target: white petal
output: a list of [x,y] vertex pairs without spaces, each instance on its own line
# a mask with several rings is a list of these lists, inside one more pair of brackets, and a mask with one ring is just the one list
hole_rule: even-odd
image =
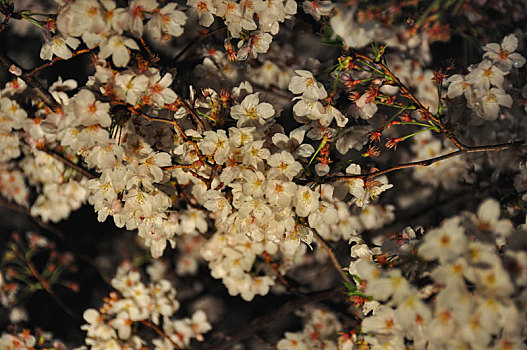
[[511,35],[506,36],[503,40],[501,47],[508,52],[514,52],[517,48],[518,44],[518,40],[514,34],[509,34]]
[[490,198],[482,203],[479,207],[477,212],[477,216],[482,219],[488,222],[497,222],[499,218],[500,214],[500,206],[498,201],[494,199]]

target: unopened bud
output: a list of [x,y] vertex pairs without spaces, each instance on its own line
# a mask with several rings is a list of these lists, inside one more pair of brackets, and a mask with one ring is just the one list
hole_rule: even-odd
[[23,73],[22,72],[21,68],[13,64],[9,67],[9,72],[14,75],[18,77],[19,76]]

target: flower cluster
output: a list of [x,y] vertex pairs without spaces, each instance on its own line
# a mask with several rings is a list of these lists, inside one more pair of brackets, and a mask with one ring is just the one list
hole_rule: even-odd
[[46,332],[38,331],[33,334],[28,330],[23,330],[22,332],[16,333],[3,333],[0,339],[0,347],[3,349],[45,349],[64,350],[68,348],[60,341],[53,338],[52,334]]
[[491,121],[496,120],[499,116],[500,106],[511,108],[513,102],[512,97],[505,92],[504,85],[505,76],[511,73],[512,70],[520,68],[525,64],[526,60],[519,53],[515,52],[518,46],[518,39],[513,33],[504,38],[502,44],[492,43],[486,45],[483,49],[485,53],[483,56],[483,61],[476,65],[472,65],[468,67],[469,73],[466,75],[455,74],[449,78],[448,97],[453,98],[464,94],[467,101],[467,106],[471,109],[481,118]]
[[79,0],[66,3],[60,11],[56,21],[56,34],[51,36],[55,28],[51,28],[48,39],[42,48],[40,55],[42,59],[51,59],[54,55],[66,59],[73,57],[70,49],[75,49],[80,45],[80,37],[88,48],[99,47],[99,57],[104,59],[111,56],[113,64],[118,67],[125,67],[130,59],[130,50],[140,50],[136,41],[124,34],[128,33],[136,37],[142,37],[145,30],[144,22],[147,18],[146,31],[156,40],[162,39],[167,40],[171,36],[180,36],[183,32],[183,26],[187,18],[185,13],[176,9],[176,3],[170,3],[159,9],[158,1],[152,0],[133,0],[126,9],[117,7],[116,2],[112,0],[100,2],[93,0]]
[[11,159],[17,158],[20,154],[19,138],[14,131],[22,128],[22,122],[26,119],[27,115],[26,111],[20,107],[18,103],[8,97],[2,97],[0,100],[0,113],[3,117],[0,121],[0,146],[3,150],[0,156],[0,161],[5,162]]
[[[11,22],[33,23],[45,34],[39,57],[46,62],[30,70],[31,59],[0,48],[0,66],[13,77],[0,91],[0,205],[33,217],[38,225],[59,237],[104,278],[113,263],[127,259],[137,266],[156,258],[146,269],[151,282],[141,282],[141,272],[126,262],[109,284],[115,289],[100,308],[84,311],[85,349],[150,348],[187,348],[203,338],[230,303],[250,302],[271,293],[302,305],[305,326],[300,332],[287,332],[275,345],[279,349],[525,348],[525,272],[527,264],[520,215],[526,212],[527,171],[515,165],[525,163],[525,120],[527,86],[522,68],[525,64],[522,29],[505,36],[501,44],[484,42],[482,62],[467,67],[467,74],[452,74],[453,65],[432,69],[437,59],[435,41],[448,41],[452,32],[464,40],[466,28],[493,37],[481,24],[485,13],[503,13],[490,2],[410,2],[304,1],[298,14],[296,0],[189,0],[185,2],[150,0],[54,0],[57,10],[43,3],[38,11],[17,8],[31,3],[0,0],[2,45],[5,35],[25,33]],[[17,234],[9,245],[0,270],[0,301],[15,327],[0,338],[2,347],[45,347],[50,339],[19,331],[31,314],[19,305],[18,295],[45,292],[67,313],[71,312],[54,288],[71,257],[51,250],[34,265],[37,249],[54,247],[45,239],[30,233],[27,248]],[[99,222],[110,221],[120,229],[110,238],[93,239],[92,247],[81,247],[54,226],[88,203]],[[348,291],[347,305],[335,299],[322,307],[305,295],[341,295],[342,279]],[[178,299],[189,305],[187,318],[174,319],[180,308],[173,285],[163,274],[170,266],[169,277],[179,276]],[[464,200],[488,197],[474,213],[456,211]],[[525,19],[525,5],[519,0],[510,0],[515,25]],[[89,61],[89,66],[58,74],[56,69]],[[223,293],[210,294],[223,285],[230,296],[240,296],[223,303]],[[345,249],[353,259],[348,269],[341,268]],[[437,227],[436,213],[453,216]],[[414,222],[425,227],[394,232]],[[102,247],[99,257],[86,251]],[[237,318],[238,309],[227,314]],[[78,285],[66,282],[73,291]]]
[[[199,24],[204,27],[210,27],[214,22],[214,17],[222,18],[230,35],[225,43],[233,59],[244,60],[249,56],[256,58],[258,54],[267,52],[273,36],[279,32],[279,24],[297,13],[297,3],[293,0],[259,1],[246,1],[239,3],[227,0],[188,0],[185,8],[169,2],[163,7],[155,0],[134,0],[126,8],[118,7],[115,1],[107,0],[100,2],[93,0],[77,0],[64,5],[57,17],[56,25],[46,32],[47,39],[40,53],[41,59],[51,59],[54,55],[66,59],[72,58],[72,50],[77,49],[81,42],[79,38],[90,48],[99,47],[99,57],[104,59],[111,56],[113,63],[118,67],[125,67],[130,59],[130,50],[140,50],[138,43],[127,35],[139,38],[146,32],[155,40],[167,41],[172,37],[177,37],[183,34],[185,24],[188,18],[197,16]],[[238,53],[234,50],[230,41],[230,36],[239,40],[237,45]]]
[[[353,261],[350,266],[350,273],[357,275],[360,289],[374,300],[366,301],[363,308],[365,317],[362,322],[360,339],[354,338],[355,344],[367,344],[374,348],[388,347],[402,348],[410,341],[417,350],[431,345],[450,348],[463,346],[471,348],[524,348],[522,332],[525,328],[525,310],[521,307],[525,297],[525,252],[507,246],[506,237],[510,235],[513,228],[511,222],[505,219],[499,220],[499,205],[494,199],[488,199],[480,205],[477,216],[470,212],[445,220],[439,228],[429,230],[419,241],[413,230],[407,230],[407,235],[399,249],[400,257],[415,255],[431,268],[429,275],[430,281],[418,287],[414,284],[426,276],[405,277],[402,273],[402,267],[382,268],[382,263],[372,263],[372,255]],[[501,251],[505,248],[505,254],[499,254],[494,237],[499,238]],[[505,267],[514,264],[519,269],[509,270]]]
[[300,332],[286,332],[284,338],[277,342],[277,350],[297,350],[320,349],[338,349],[335,340],[337,332],[342,328],[341,324],[336,316],[330,312],[320,309],[306,310],[302,315],[305,320],[304,329]]
[[142,282],[140,273],[132,269],[131,264],[123,263],[110,283],[119,293],[113,291],[99,310],[87,309],[83,316],[87,323],[81,327],[87,332],[86,343],[92,349],[142,349],[145,345],[145,341],[135,333],[136,325],[142,325],[156,331],[163,336],[152,339],[150,346],[156,349],[162,349],[178,347],[180,348],[189,346],[191,339],[203,340],[203,333],[208,332],[211,328],[203,311],[196,311],[190,318],[176,319],[171,318],[181,305],[175,298],[177,292],[167,279],[152,279],[151,283],[146,285]]

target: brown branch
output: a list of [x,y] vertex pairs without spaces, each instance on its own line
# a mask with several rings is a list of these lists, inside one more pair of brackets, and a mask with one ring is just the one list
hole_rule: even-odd
[[10,72],[12,71],[12,67],[19,67],[22,71],[22,73],[19,77],[30,87],[35,90],[38,96],[43,100],[47,107],[54,111],[56,113],[62,112],[62,108],[61,104],[57,101],[49,91],[41,85],[41,83],[32,76],[25,70],[20,67],[12,60],[0,50],[0,65]]
[[[193,146],[202,164],[206,164],[212,168],[214,167],[214,164],[211,164],[205,161],[205,158],[198,146],[196,142],[190,139],[184,132],[178,123],[174,120],[169,120],[161,118],[148,116],[144,113],[136,113],[147,120],[153,122],[158,122],[167,123],[173,125],[176,129],[181,135],[186,142]],[[212,182],[212,178],[207,179],[193,171],[189,169],[188,170],[191,174],[202,181],[206,184],[209,189]],[[171,167],[166,167],[163,169],[168,169]],[[135,109],[131,110],[135,113]]]
[[282,284],[289,289],[291,289],[295,294],[299,294],[297,290],[288,283],[288,282],[280,271],[279,268],[278,264],[272,262],[271,257],[265,250],[262,254],[264,257],[265,261],[275,273]]
[[212,184],[213,174],[214,176],[215,167],[212,167],[212,174],[210,178],[206,178],[198,174],[196,171],[195,171],[191,169],[196,169],[200,167],[201,165],[192,164],[189,164],[185,165],[175,165],[162,167],[162,170],[168,170],[168,171],[176,169],[183,169],[190,174],[200,180],[206,184],[209,189],[210,187],[211,182]]
[[[181,127],[176,120],[170,120],[157,117],[153,117],[148,115],[141,111],[137,108],[139,107],[129,106],[126,102],[116,99],[111,102],[123,105],[123,106],[127,106],[129,111],[133,114],[141,117],[151,122],[159,122],[169,124],[175,127],[178,132],[185,141],[191,145],[195,150],[200,161],[210,167],[214,167],[215,165],[205,161],[205,157],[199,148],[197,143],[189,138],[185,133]],[[202,123],[185,101],[181,101],[182,105],[191,113],[195,117],[197,122],[200,126],[205,132],[205,128]]]
[[[55,64],[56,62],[65,60],[67,60],[61,57],[57,56],[54,59],[39,66],[35,68],[28,72],[27,71],[27,76],[29,77],[33,77],[36,73]],[[74,57],[91,51],[96,47],[89,49],[83,49],[76,51],[72,53],[72,57]]]
[[353,283],[349,277],[344,271],[342,266],[339,262],[334,253],[332,249],[327,243],[324,239],[317,231],[313,229],[314,236],[318,243],[325,249],[329,256],[331,260],[333,265],[337,271],[341,276],[345,282],[349,284],[353,284]]
[[191,170],[188,170],[189,173],[193,176],[200,180],[207,185],[207,188],[210,189],[210,185],[211,183],[210,179],[207,179],[202,176]]
[[213,180],[216,175],[217,171],[217,167],[221,167],[220,168],[222,167],[217,164],[215,164],[212,168],[211,174],[209,178],[211,185]]
[[239,342],[251,336],[255,333],[268,327],[274,323],[273,321],[290,313],[300,308],[305,305],[311,304],[319,301],[334,298],[340,295],[344,296],[345,289],[342,287],[332,289],[308,294],[298,298],[283,305],[278,309],[272,311],[266,315],[256,320],[251,324],[245,327],[240,331],[230,336],[227,336],[224,341],[204,347],[200,350],[222,350],[230,348]]
[[5,19],[4,20],[0,26],[0,33],[5,29],[8,23],[12,16],[12,14],[8,13],[9,14],[5,15]]
[[181,169],[193,169],[197,167],[196,164],[177,164],[179,165],[175,165],[162,167],[162,170],[172,170],[180,168]]
[[182,102],[181,102],[183,106],[187,111],[189,113],[190,113],[193,118],[196,122],[199,127],[200,127],[202,132],[203,132],[206,130],[204,125],[202,121],[200,120],[198,115],[196,114],[192,108],[187,102],[183,100]]
[[198,42],[199,42],[200,38],[196,38],[195,40],[190,40],[173,59],[175,63],[176,62],[177,63],[184,54],[188,51]]
[[158,56],[155,54],[153,52],[147,44],[141,36],[139,39],[141,45],[147,54],[148,56],[148,60],[150,65],[155,65],[159,60]]
[[179,197],[183,199],[187,204],[188,205],[195,209],[203,211],[206,213],[210,213],[206,209],[192,202],[192,199],[188,197],[185,193],[181,192],[179,192]]
[[184,192],[181,186],[181,185],[176,182],[174,185],[175,185],[177,191],[177,195],[183,200],[191,207],[197,210],[199,210],[205,212],[205,213],[209,213],[209,211],[197,203],[197,200],[194,198],[189,198]]
[[153,329],[155,332],[161,336],[162,336],[169,340],[172,345],[176,350],[180,350],[181,349],[178,345],[178,344],[173,341],[170,337],[169,335],[168,335],[164,332],[158,327],[154,324],[150,322],[145,320],[138,321],[148,327]]
[[133,112],[147,120],[151,122],[157,122],[166,123],[174,126],[181,135],[185,141],[192,145],[195,148],[199,155],[203,156],[197,145],[197,143],[189,139],[180,126],[175,120],[171,120],[155,117],[148,116],[147,114],[136,111],[138,110],[132,109]]
[[439,156],[425,160],[412,162],[401,164],[382,170],[375,171],[368,174],[361,174],[341,176],[335,176],[330,178],[330,181],[336,181],[360,178],[366,180],[372,179],[385,174],[398,170],[420,166],[428,166],[434,163],[441,161],[467,153],[487,152],[489,151],[496,152],[508,149],[514,146],[524,144],[525,140],[520,140],[507,143],[483,146],[464,146],[464,148]]
[[250,82],[253,87],[255,91],[259,91],[264,93],[267,94],[276,96],[277,98],[281,98],[286,100],[291,101],[294,96],[295,95],[287,91],[284,91],[276,87],[272,86],[267,88],[261,84]]
[[44,147],[46,146],[42,146],[38,148],[38,149],[46,153],[51,156],[55,159],[61,162],[74,170],[89,179],[93,179],[97,177],[96,176],[78,165],[58,154],[52,151]]
[[223,30],[227,29],[227,26],[222,26],[218,28],[214,30],[213,30],[201,35],[202,38],[205,38],[213,35]]
[[183,55],[202,39],[213,35],[227,28],[226,26],[223,26],[219,28],[206,33],[207,34],[203,34],[199,37],[189,41],[174,58],[173,57],[174,62],[178,62]]

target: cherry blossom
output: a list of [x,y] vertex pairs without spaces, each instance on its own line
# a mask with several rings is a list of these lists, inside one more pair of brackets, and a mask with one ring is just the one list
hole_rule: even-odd
[[488,90],[491,85],[501,89],[504,80],[504,76],[508,73],[491,64],[493,63],[489,60],[485,60],[472,69],[470,73],[466,76],[467,82],[474,85],[476,88],[480,88],[484,90]]
[[210,0],[187,0],[187,5],[194,9],[197,14],[199,18],[199,24],[205,27],[209,27],[214,21],[213,13],[214,11],[214,6]]
[[133,34],[139,37],[143,35],[143,22],[145,15],[145,13],[150,12],[154,10],[159,6],[156,0],[133,0],[129,5],[129,13],[132,19],[131,22],[131,30]]
[[[446,8],[423,11],[423,3],[380,6],[374,3],[304,1],[303,12],[296,17],[297,0],[188,0],[184,3],[149,0],[57,0],[57,9],[42,9],[24,0],[11,10],[9,1],[1,0],[2,35],[22,34],[16,23],[32,23],[45,31],[40,57],[48,62],[26,69],[34,61],[9,49],[0,58],[10,80],[0,91],[0,200],[46,227],[64,220],[86,203],[100,222],[110,219],[116,227],[132,231],[133,241],[117,229],[114,242],[93,259],[102,276],[124,254],[134,262],[121,264],[110,284],[115,289],[99,303],[95,302],[83,313],[84,348],[102,349],[189,348],[205,339],[213,321],[222,320],[223,297],[208,294],[209,286],[223,286],[228,295],[246,302],[268,295],[307,294],[295,312],[303,324],[299,331],[284,329],[281,339],[273,336],[277,349],[426,348],[524,348],[527,256],[522,248],[524,224],[516,227],[525,204],[527,184],[522,143],[525,79],[520,69],[526,64],[519,34],[508,34],[501,43],[485,43],[481,60],[468,67],[435,67],[436,42],[465,27],[478,28],[488,12],[464,7],[457,24],[443,14]],[[0,267],[0,304],[9,310],[9,322],[30,321],[31,311],[14,304],[24,284],[56,296],[44,281],[50,274],[37,275],[34,268],[5,272],[3,263]],[[0,337],[1,347],[39,347],[40,338],[14,328]],[[87,61],[91,67],[66,76],[60,67]],[[37,286],[17,278],[21,272],[37,278]],[[45,248],[50,240],[40,244],[31,234],[32,247]],[[13,256],[32,259],[33,251]],[[194,279],[205,273],[218,280]],[[181,307],[189,317],[175,318]],[[429,215],[432,209],[448,218]],[[475,212],[458,210],[464,204]],[[23,246],[9,243],[6,250]],[[339,284],[348,294],[343,300]],[[57,272],[62,266],[48,265]]]
[[290,153],[286,151],[281,151],[283,152],[272,154],[267,160],[267,164],[273,167],[270,173],[270,177],[280,178],[280,176],[284,176],[286,179],[291,180],[295,176],[301,171],[302,167],[300,163],[296,161]]
[[298,215],[302,217],[305,217],[316,210],[317,210],[320,204],[318,200],[320,195],[318,193],[311,190],[308,188],[304,187],[298,189],[295,196],[296,200],[295,210]]
[[153,17],[149,21],[147,25],[147,29],[151,34],[154,39],[158,40],[165,34],[176,36],[180,36],[183,32],[183,26],[185,23],[187,17],[185,13],[179,10],[175,10],[177,3],[169,3],[158,11],[154,13]]
[[99,56],[104,59],[111,56],[114,64],[118,67],[125,67],[128,63],[130,59],[130,54],[129,49],[138,50],[139,48],[133,39],[128,38],[118,35],[114,35],[104,40],[100,45],[100,49]]
[[51,60],[54,55],[64,59],[68,59],[72,57],[72,53],[70,49],[75,49],[79,46],[80,42],[79,40],[73,37],[63,37],[59,35],[51,38],[42,46],[40,53],[40,58],[44,60]]
[[130,73],[120,73],[115,76],[115,80],[117,91],[117,96],[131,105],[135,105],[145,93],[147,87],[149,83],[148,77],[144,75],[137,75]]
[[173,103],[177,99],[177,95],[175,93],[170,87],[172,83],[173,79],[172,74],[166,73],[162,78],[159,72],[155,71],[154,70],[155,74],[150,78],[148,90],[150,99],[156,104],[161,107],[167,104]]
[[521,68],[525,63],[525,58],[518,53],[515,52],[518,46],[518,38],[514,34],[510,34],[504,38],[501,45],[496,43],[490,43],[484,46],[483,49],[485,53],[483,57],[488,58],[497,63],[499,67],[503,68],[505,71],[509,71],[513,68]]
[[496,119],[498,116],[500,107],[498,106],[511,107],[513,102],[512,97],[506,93],[503,89],[497,88],[493,88],[481,94],[481,105],[480,109],[482,109],[479,114],[483,118],[491,121]]
[[271,104],[265,102],[261,103],[259,101],[258,93],[254,93],[256,94],[251,94],[244,98],[244,100],[238,105],[232,107],[231,112],[231,118],[238,120],[237,127],[246,126],[250,126],[254,124],[259,125],[265,124],[265,120],[273,116],[275,112]]
[[459,226],[459,218],[450,219],[444,222],[441,228],[430,231],[422,245],[419,248],[419,254],[428,259],[438,258],[441,261],[447,261],[456,256],[465,249],[466,244],[466,240],[463,227]]
[[333,8],[332,2],[323,0],[322,1],[316,0],[314,1],[307,1],[303,3],[303,8],[305,12],[310,14],[318,21],[320,20],[321,16],[328,16]]
[[356,12],[352,10],[345,11],[339,10],[336,15],[331,17],[330,22],[333,31],[342,38],[346,46],[354,48],[361,48],[367,45],[372,41],[375,40],[378,33],[377,23],[373,22],[368,22],[361,24],[356,22],[354,18]]
[[296,70],[295,73],[299,76],[294,76],[291,80],[288,89],[295,94],[300,94],[307,99],[316,100],[322,99],[327,97],[327,93],[325,89],[322,84],[316,81],[311,72],[304,70]]

